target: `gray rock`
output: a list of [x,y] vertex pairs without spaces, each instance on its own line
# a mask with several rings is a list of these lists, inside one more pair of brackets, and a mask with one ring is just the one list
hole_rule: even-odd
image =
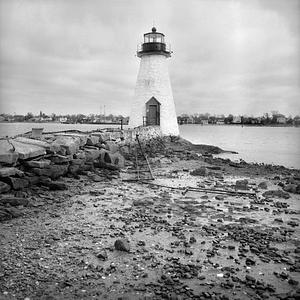
[[51,190],[67,190],[67,185],[65,183],[57,181],[52,181],[46,184],[46,186]]
[[206,176],[208,175],[208,171],[206,167],[202,166],[202,167],[196,169],[190,172],[191,175],[196,176]]
[[97,257],[98,258],[105,261],[106,260],[108,259],[108,256],[106,251],[104,250],[99,251],[96,255]]
[[6,140],[0,140],[0,163],[2,163],[6,165],[14,165],[17,161],[19,156],[17,152],[14,152],[13,146]]
[[87,137],[87,140],[86,144],[90,146],[94,146],[99,144],[100,141],[99,136],[92,135]]
[[73,159],[69,156],[65,156],[57,154],[55,155],[50,157],[51,162],[55,164],[65,164],[71,161]]
[[34,168],[46,168],[50,166],[51,161],[49,160],[32,160],[30,161],[26,161],[24,164],[29,167]]
[[114,245],[116,250],[128,252],[130,252],[130,245],[128,240],[126,239],[119,239],[115,241]]
[[68,171],[68,167],[70,167],[66,164],[67,165],[50,165],[49,168],[42,169],[38,168],[33,168],[32,170],[36,175],[50,177],[53,179],[55,179],[66,174]]
[[289,193],[285,192],[281,190],[270,190],[265,192],[261,195],[266,198],[270,198],[274,197],[279,198],[289,199],[290,197]]
[[52,143],[55,144],[66,150],[66,154],[71,155],[73,155],[78,152],[81,142],[80,138],[75,136],[65,136],[61,135],[63,136],[58,136],[56,140]]
[[53,146],[49,143],[48,142],[34,139],[22,137],[18,137],[13,140],[15,141],[20,142],[24,144],[27,144],[36,146],[41,147],[47,150],[48,151],[52,152],[54,151]]
[[1,181],[0,182],[0,194],[5,193],[10,191],[11,187],[10,185]]
[[89,161],[93,161],[99,158],[101,153],[99,149],[85,149],[86,160],[87,159]]
[[235,184],[236,189],[245,190],[249,189],[248,188],[248,180],[244,179],[245,180],[237,180]]
[[258,186],[260,189],[267,189],[268,187],[267,182],[263,181],[265,182],[260,182]]
[[7,196],[0,199],[0,205],[3,205],[8,204],[12,206],[18,206],[22,205],[24,206],[28,206],[29,202],[30,201],[26,198],[24,198],[9,196]]
[[144,206],[153,205],[154,203],[155,202],[151,199],[150,199],[144,198],[146,199],[139,199],[133,200],[133,206]]
[[291,193],[296,193],[297,191],[297,185],[295,184],[290,184],[292,183],[285,185],[283,188],[284,191]]
[[13,167],[2,167],[4,168],[0,168],[0,177],[8,177],[17,175],[21,177],[25,174],[24,173],[18,169]]
[[106,144],[106,148],[109,152],[114,153],[118,152],[119,151],[119,147],[115,142],[111,141],[107,141]]
[[4,178],[3,181],[5,180],[6,183],[10,184],[11,187],[15,190],[21,190],[29,186],[29,184],[28,180],[14,177],[6,177],[8,178]]
[[46,154],[46,149],[42,147],[30,144],[27,144],[12,140],[12,143],[15,148],[15,152],[18,153],[19,157],[19,159],[25,159],[37,157]]

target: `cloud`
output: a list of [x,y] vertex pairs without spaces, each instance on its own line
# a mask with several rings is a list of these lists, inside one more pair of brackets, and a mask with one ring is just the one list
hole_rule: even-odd
[[158,0],[149,2],[133,0],[123,1],[36,0],[22,1],[14,0],[8,1],[0,0],[0,38],[1,42],[0,55],[0,88],[1,112],[25,113],[29,111],[37,112],[41,110],[47,113],[98,113],[105,104],[109,113],[121,113],[125,115],[129,113],[140,59],[135,57],[136,45],[142,40],[142,34],[151,29],[153,20],[159,31],[164,32],[168,41],[172,42],[173,56],[169,60],[170,75],[173,88],[173,93],[178,113],[189,112],[236,113],[259,114],[265,111],[279,110],[287,114],[300,112],[299,101],[300,91],[299,50],[299,0],[279,1],[275,0],[237,1],[206,0],[202,1]]

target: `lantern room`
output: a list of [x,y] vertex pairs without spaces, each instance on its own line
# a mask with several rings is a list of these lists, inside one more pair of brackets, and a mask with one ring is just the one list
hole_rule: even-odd
[[157,32],[155,27],[153,27],[152,30],[152,32],[144,34],[144,43],[164,43],[164,34]]
[[162,33],[157,32],[156,28],[154,27],[153,27],[151,32],[147,33],[144,34],[144,40],[142,44],[138,47],[137,56],[140,57],[146,54],[146,55],[155,54],[161,54],[170,57],[171,55],[170,47],[167,47],[165,41],[165,35]]

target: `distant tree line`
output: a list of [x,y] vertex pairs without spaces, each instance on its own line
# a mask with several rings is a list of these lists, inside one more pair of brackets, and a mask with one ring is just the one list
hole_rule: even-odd
[[212,115],[208,113],[203,114],[199,113],[193,114],[182,114],[177,117],[179,124],[216,124],[222,125],[224,124],[228,125],[232,124],[253,125],[269,126],[274,125],[300,125],[300,116],[294,116],[296,117],[288,116],[288,117],[282,114],[277,111],[273,111],[270,113],[265,113],[261,116],[257,117],[244,115],[235,116],[232,114],[225,116],[224,114],[218,115]]
[[99,114],[91,114],[87,115],[81,114],[76,114],[58,115],[54,113],[50,115],[45,114],[41,111],[38,115],[34,115],[32,112],[28,112],[28,113],[24,115],[14,114],[6,114],[4,113],[0,114],[0,122],[56,122],[73,124],[80,123],[85,123],[89,124],[98,123],[120,123],[122,119],[123,124],[127,124],[129,119],[130,118],[119,115],[115,115],[111,114],[107,115]]

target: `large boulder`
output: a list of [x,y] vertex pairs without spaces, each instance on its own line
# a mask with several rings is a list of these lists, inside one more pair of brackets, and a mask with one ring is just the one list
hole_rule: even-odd
[[284,191],[291,193],[297,193],[297,184],[296,184],[288,183],[290,184],[286,184],[283,188]]
[[0,194],[5,193],[10,191],[11,187],[10,185],[4,182],[0,181]]
[[268,185],[266,181],[262,181],[264,182],[260,182],[258,186],[260,189],[267,189],[268,187]]
[[0,140],[0,163],[2,163],[8,165],[14,165],[17,161],[19,156],[17,152],[15,152],[13,146],[6,140]]
[[44,159],[45,160],[36,160],[26,161],[24,164],[29,167],[34,168],[46,168],[50,166],[51,162],[52,161],[48,160]]
[[202,167],[196,169],[190,172],[191,175],[196,176],[206,176],[208,175],[208,171],[206,167],[202,166]]
[[80,148],[81,142],[80,138],[75,136],[65,136],[61,135],[63,136],[58,136],[56,139],[53,143],[54,144],[58,145],[64,149],[65,149],[67,155],[73,155],[78,152],[79,148]]
[[51,155],[50,159],[53,164],[65,164],[71,161],[72,159],[72,157],[71,156],[67,156],[56,154],[52,156]]
[[19,159],[23,159],[23,160],[40,156],[46,154],[46,152],[45,148],[38,146],[35,145],[22,143],[14,140],[11,141],[15,149],[15,152],[18,153]]
[[264,192],[262,195],[263,197],[268,198],[280,198],[289,199],[290,197],[289,193],[281,190],[271,190]]
[[114,245],[116,250],[128,252],[130,252],[130,245],[128,240],[126,239],[119,239],[115,241]]
[[8,184],[15,190],[21,190],[29,186],[29,181],[27,179],[12,177],[6,177],[1,180]]
[[87,142],[87,138],[89,137],[85,134],[73,133],[58,133],[60,134],[56,134],[56,136],[63,137],[68,137],[73,138],[79,141],[79,146],[84,146]]
[[99,145],[100,143],[100,141],[99,136],[91,135],[87,137],[87,140],[86,145],[91,146]]
[[87,162],[88,161],[93,161],[99,158],[101,153],[102,152],[98,149],[85,149],[85,154]]
[[111,137],[110,133],[106,132],[94,132],[96,133],[92,133],[91,136],[95,136],[99,138],[99,143],[105,142],[111,139]]
[[118,152],[119,151],[119,147],[115,142],[111,141],[107,141],[106,144],[106,148],[109,152],[114,153]]
[[47,151],[54,152],[54,147],[49,143],[48,142],[34,139],[22,137],[18,137],[13,140],[19,142],[26,144],[38,146],[43,148],[47,150]]
[[104,149],[101,149],[100,152],[99,161],[106,164],[111,164],[112,162],[112,153],[111,153],[108,151]]
[[68,168],[68,173],[73,174],[71,175],[75,175],[78,174],[81,169],[81,166],[79,165],[74,165],[70,164]]
[[241,190],[246,190],[250,187],[248,187],[248,183],[249,183],[247,179],[243,179],[245,180],[237,180],[235,184],[235,188]]
[[55,179],[66,174],[68,171],[68,169],[69,165],[67,164],[63,165],[51,165],[47,168],[42,169],[40,168],[33,168],[32,171],[33,172],[37,175],[40,176],[44,176],[49,177],[53,179]]
[[28,206],[29,202],[30,201],[26,198],[24,198],[9,196],[4,197],[0,198],[0,205],[4,205],[9,204],[11,206],[18,206],[22,205],[24,206]]
[[48,187],[50,191],[51,190],[66,190],[67,188],[66,184],[64,182],[54,181],[43,181],[42,184],[43,185]]
[[8,177],[17,175],[17,176],[21,177],[25,174],[23,172],[16,168],[12,167],[2,167],[4,168],[0,168],[0,177]]
[[119,153],[115,153],[111,155],[112,164],[113,164],[118,167],[120,168],[124,168],[125,166],[125,158]]

